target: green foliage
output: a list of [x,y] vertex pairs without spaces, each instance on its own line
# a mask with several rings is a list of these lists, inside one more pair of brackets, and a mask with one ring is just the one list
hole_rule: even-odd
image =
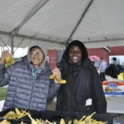
[[6,96],[7,90],[7,88],[5,87],[0,87],[0,100],[4,100]]

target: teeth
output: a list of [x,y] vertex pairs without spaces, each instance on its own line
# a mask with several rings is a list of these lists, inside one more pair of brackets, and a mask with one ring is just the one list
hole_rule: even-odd
[[36,61],[39,61],[35,59],[34,61],[38,62]]
[[73,59],[77,59],[77,57],[73,57]]

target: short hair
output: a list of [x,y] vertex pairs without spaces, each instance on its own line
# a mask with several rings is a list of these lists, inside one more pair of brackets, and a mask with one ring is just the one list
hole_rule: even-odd
[[118,59],[115,57],[113,57],[112,60],[116,61]]
[[30,51],[35,48],[42,49],[38,46],[34,46],[30,48]]

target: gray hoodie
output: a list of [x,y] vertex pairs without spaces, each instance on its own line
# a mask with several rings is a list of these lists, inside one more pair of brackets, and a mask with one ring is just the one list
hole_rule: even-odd
[[47,54],[47,47],[42,43],[31,43],[28,49],[28,53],[27,54],[29,61],[31,61],[30,56],[30,49],[35,46],[38,46],[40,49],[41,47],[41,49],[44,53],[44,58],[43,62],[42,62],[40,67],[39,68],[45,69],[45,65]]

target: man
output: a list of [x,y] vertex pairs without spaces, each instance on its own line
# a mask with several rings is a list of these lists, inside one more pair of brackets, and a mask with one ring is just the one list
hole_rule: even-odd
[[[60,86],[55,80],[50,80],[49,77],[51,75],[51,70],[46,60],[47,54],[47,50],[45,45],[42,43],[39,44],[33,44],[29,47],[27,55],[23,57],[21,61],[17,61],[15,64],[8,66],[10,67],[5,68],[5,59],[7,56],[11,56],[11,54],[7,51],[3,51],[1,56],[0,65],[0,86],[3,86],[8,84],[8,89],[7,94],[4,105],[3,109],[13,108],[17,107],[18,108],[26,109],[39,110],[45,110],[46,108],[47,101],[51,101],[57,93],[58,90]],[[52,72],[60,78],[61,78],[61,74],[58,68],[56,68],[52,70]]]
[[100,68],[99,66],[100,71],[100,75],[101,81],[104,81],[105,79],[105,70],[107,66],[107,62],[106,64],[105,60],[102,59],[104,58],[100,58]]

